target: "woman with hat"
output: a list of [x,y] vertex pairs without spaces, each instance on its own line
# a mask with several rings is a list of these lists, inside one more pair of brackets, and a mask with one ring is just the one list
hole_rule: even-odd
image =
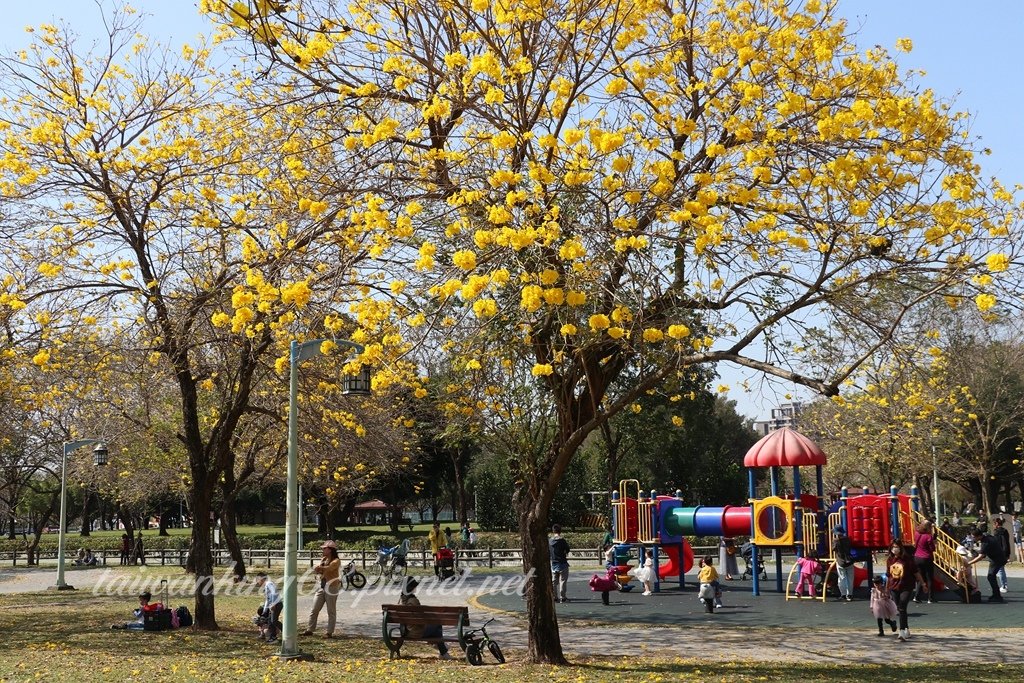
[[313,634],[316,629],[319,612],[326,605],[328,619],[326,637],[333,638],[336,624],[336,604],[341,585],[339,576],[341,566],[335,542],[328,540],[322,546],[322,559],[320,564],[314,568],[314,572],[319,576],[319,584],[314,597],[314,602],[309,617],[307,627],[302,635],[308,636]]

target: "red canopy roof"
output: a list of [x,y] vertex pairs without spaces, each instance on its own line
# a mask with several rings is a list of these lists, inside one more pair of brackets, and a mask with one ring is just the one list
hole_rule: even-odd
[[826,465],[826,456],[814,442],[791,428],[786,427],[770,433],[755,444],[749,449],[744,459],[744,467],[796,466],[819,465]]
[[363,502],[355,505],[353,509],[359,511],[383,511],[392,509],[398,506],[391,506],[378,499],[374,499],[369,501]]

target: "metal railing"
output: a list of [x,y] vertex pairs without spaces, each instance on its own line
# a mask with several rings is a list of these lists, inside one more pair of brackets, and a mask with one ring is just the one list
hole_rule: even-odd
[[[969,569],[965,564],[964,560],[956,550],[961,545],[955,538],[933,525],[933,535],[935,546],[935,550],[933,554],[933,565],[940,570],[959,587],[964,591],[965,602],[969,602],[971,593],[966,576]],[[918,511],[913,511],[913,520],[916,526],[928,518]]]

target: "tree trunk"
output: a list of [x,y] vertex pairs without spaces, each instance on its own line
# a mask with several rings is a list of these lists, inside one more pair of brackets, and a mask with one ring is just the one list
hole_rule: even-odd
[[[211,497],[207,492],[211,490],[204,481],[196,477],[194,481],[192,502],[193,522],[187,569],[195,574],[195,598],[194,625],[196,629],[215,630],[219,628],[215,617],[214,596],[213,557],[211,550]],[[197,468],[193,468],[193,476],[206,473],[196,473]]]
[[162,505],[159,509],[159,515],[158,536],[168,536],[170,535],[167,529],[168,508]]
[[229,550],[233,563],[233,574],[237,577],[244,577],[246,573],[246,567],[237,534],[236,522],[237,522],[234,499],[224,501],[220,514],[222,536]]
[[17,520],[13,508],[9,510],[8,518],[9,525],[7,537],[10,541],[16,539]]
[[129,515],[122,505],[118,505],[117,515],[120,520],[129,539],[129,543],[133,546],[134,542],[134,526],[130,513]]
[[85,491],[83,495],[82,522],[79,535],[82,537],[90,537],[91,525],[90,519],[92,515],[91,508],[92,497],[90,491]]
[[523,554],[523,569],[527,578],[524,590],[528,628],[528,660],[532,663],[543,663],[563,666],[568,663],[562,651],[556,611],[554,606],[552,580],[547,531],[549,510],[539,508],[537,502],[529,501],[523,504],[524,509],[520,515],[520,532]]
[[981,489],[983,498],[982,500],[983,508],[989,516],[995,513],[996,492],[994,483],[991,479],[988,470],[984,470],[980,473]]
[[468,503],[465,485],[465,477],[459,464],[460,458],[457,453],[452,456],[454,468],[456,503],[458,507],[458,517],[461,523],[468,523]]
[[31,565],[38,564],[38,547],[44,527],[48,524],[50,517],[53,516],[58,507],[60,498],[60,488],[53,492],[48,506],[45,512],[37,521],[33,529],[33,537],[27,547],[27,564]]

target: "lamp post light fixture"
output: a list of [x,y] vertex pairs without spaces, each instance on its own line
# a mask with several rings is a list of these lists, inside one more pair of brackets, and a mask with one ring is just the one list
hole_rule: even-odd
[[63,451],[61,477],[60,512],[58,546],[58,569],[57,582],[54,588],[58,590],[74,590],[74,587],[65,582],[65,541],[67,521],[66,498],[66,472],[68,456],[71,452],[85,446],[95,445],[93,452],[94,464],[98,466],[107,465],[108,448],[99,440],[93,439],[82,439],[63,443]]
[[[358,354],[364,353],[364,346],[351,341],[334,339],[316,339],[303,342],[292,340],[290,347],[290,367],[286,512],[285,561],[282,596],[283,601],[282,620],[282,638],[281,649],[276,658],[292,660],[299,659],[310,660],[312,656],[298,652],[297,644],[297,548],[300,500],[298,494],[298,369],[301,362],[321,354],[321,347],[324,342],[332,342],[338,346],[348,348]],[[365,365],[357,377],[346,377],[343,386],[343,395],[370,395],[370,371]]]

